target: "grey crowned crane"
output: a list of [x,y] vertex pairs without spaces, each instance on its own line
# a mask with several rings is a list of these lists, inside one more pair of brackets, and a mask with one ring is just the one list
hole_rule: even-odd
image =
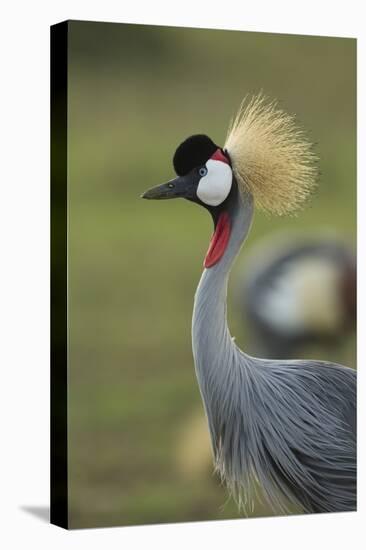
[[253,350],[268,358],[290,358],[308,346],[320,346],[329,352],[337,348],[355,330],[356,320],[356,257],[350,246],[339,238],[321,230],[318,236],[298,235],[272,235],[255,245],[240,266],[235,289],[235,304],[254,342]]
[[294,118],[260,95],[244,102],[230,127],[224,147],[217,146],[208,136],[202,134],[191,136],[181,143],[174,154],[173,163],[177,177],[144,193],[144,199],[169,199],[181,197],[198,204],[212,215],[214,231],[204,262],[204,269],[195,295],[192,326],[192,345],[197,378],[205,409],[211,438],[215,466],[242,511],[252,504],[254,488],[258,483],[265,498],[275,510],[290,511],[292,504],[308,513],[354,510],[356,506],[356,375],[354,370],[338,364],[313,360],[270,360],[251,356],[238,348],[230,334],[227,322],[227,287],[230,270],[250,229],[255,205],[275,214],[291,213],[301,207],[314,188],[316,173],[311,145],[297,125]]

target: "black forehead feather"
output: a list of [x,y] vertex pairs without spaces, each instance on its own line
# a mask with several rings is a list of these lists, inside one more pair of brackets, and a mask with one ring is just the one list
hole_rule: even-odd
[[206,163],[207,161],[219,147],[206,135],[198,134],[189,137],[178,146],[173,158],[173,165],[176,173],[180,176],[187,174],[194,168]]

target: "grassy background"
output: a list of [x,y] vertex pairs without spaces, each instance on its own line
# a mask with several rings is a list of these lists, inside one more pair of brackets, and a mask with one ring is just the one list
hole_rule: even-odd
[[[208,466],[192,473],[182,468],[191,455],[207,454],[205,431],[190,448],[189,428],[192,417],[203,417],[191,353],[190,330],[193,297],[212,228],[210,217],[194,205],[183,201],[149,203],[138,198],[145,189],[173,177],[171,159],[177,145],[190,134],[204,132],[223,145],[228,122],[246,93],[260,91],[279,99],[287,110],[295,112],[317,145],[322,175],[319,190],[310,207],[296,219],[273,219],[258,213],[242,259],[260,237],[282,230],[317,233],[328,227],[355,243],[356,184],[355,102],[356,86],[356,40],[328,38],[114,24],[73,22],[69,24],[69,391],[69,486],[71,527],[78,527],[233,518],[238,516],[234,505]],[[354,339],[349,339],[328,358],[355,365]],[[248,344],[234,304],[229,304],[230,326],[242,348]],[[269,510],[258,504],[253,515],[272,514]]]

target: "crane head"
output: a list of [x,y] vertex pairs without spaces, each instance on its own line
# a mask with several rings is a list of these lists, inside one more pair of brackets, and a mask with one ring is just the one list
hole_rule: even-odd
[[147,190],[141,197],[147,199],[169,199],[182,197],[206,207],[216,207],[223,203],[230,193],[233,177],[229,156],[206,135],[198,134],[188,138],[179,145],[173,157],[173,164],[177,177],[163,184]]
[[230,236],[230,218],[226,207],[235,188],[235,178],[232,171],[230,159],[228,153],[215,144],[207,135],[198,134],[189,137],[178,146],[173,158],[173,164],[177,177],[165,183],[149,189],[143,194],[141,198],[157,200],[179,198],[184,198],[205,207],[212,215],[215,227],[215,231],[204,263],[205,267],[210,267],[219,261],[225,250]]

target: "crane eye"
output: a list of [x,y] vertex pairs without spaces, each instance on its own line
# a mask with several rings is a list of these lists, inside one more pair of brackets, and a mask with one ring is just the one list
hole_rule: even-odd
[[206,175],[208,171],[206,167],[201,167],[199,170],[199,175],[202,177],[206,176]]

